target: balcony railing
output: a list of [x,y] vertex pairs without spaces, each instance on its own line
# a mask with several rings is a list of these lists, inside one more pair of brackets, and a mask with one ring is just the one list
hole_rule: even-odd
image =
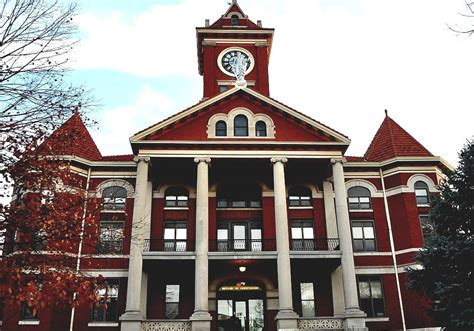
[[297,251],[334,251],[340,250],[339,243],[339,238],[318,238],[316,239],[290,239],[290,250]]
[[[209,241],[209,251],[214,252],[251,252],[276,251],[276,239],[227,239],[225,240],[213,240]],[[290,239],[290,250],[295,251],[339,251],[339,239],[335,238],[318,238],[316,239]],[[153,239],[149,240],[145,240],[145,244],[143,248],[144,253],[153,251],[162,252],[193,252],[195,248],[194,242],[187,240],[174,240]]]
[[246,251],[251,252],[272,251],[276,251],[276,243],[274,239],[236,239],[228,239],[224,240],[210,240],[209,251],[220,252],[229,252]]
[[145,240],[145,244],[143,248],[143,252],[157,251],[162,252],[192,252],[195,250],[194,246],[194,242],[187,240],[171,240],[153,239]]

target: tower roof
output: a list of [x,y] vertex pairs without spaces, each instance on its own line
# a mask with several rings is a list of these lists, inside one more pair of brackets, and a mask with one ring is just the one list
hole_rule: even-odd
[[385,118],[374,137],[364,156],[367,161],[382,161],[397,157],[408,156],[433,156],[427,149],[412,136],[390,117],[389,117],[387,113]]
[[43,148],[47,149],[47,152],[57,155],[72,155],[84,158],[88,160],[99,160],[103,157],[85,125],[78,112],[74,114],[56,130],[43,142],[42,147]]

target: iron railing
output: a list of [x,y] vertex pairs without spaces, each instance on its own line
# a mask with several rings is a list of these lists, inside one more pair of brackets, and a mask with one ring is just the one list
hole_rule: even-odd
[[156,251],[163,252],[192,252],[195,250],[194,246],[194,242],[187,240],[177,240],[149,239],[145,241],[143,249],[144,252]]
[[209,251],[220,252],[228,252],[247,251],[251,252],[272,251],[276,251],[276,244],[274,239],[228,239],[224,240],[211,240],[209,244]]
[[[209,251],[214,252],[239,252],[237,251],[250,252],[276,251],[276,239],[227,239],[225,240],[209,240]],[[336,251],[340,250],[338,238],[318,238],[316,239],[290,239],[290,250],[295,251]],[[156,251],[161,252],[193,252],[195,249],[194,242],[189,240],[174,240],[153,239],[146,240],[143,249],[144,252]]]
[[335,251],[340,250],[339,243],[339,238],[317,238],[315,239],[290,239],[290,250],[297,251]]

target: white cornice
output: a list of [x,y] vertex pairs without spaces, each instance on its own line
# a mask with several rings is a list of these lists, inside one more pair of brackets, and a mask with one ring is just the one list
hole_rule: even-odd
[[[292,141],[253,141],[237,140],[243,137],[239,137],[234,140],[225,140],[219,141],[215,140],[209,141],[182,140],[149,140],[136,142],[142,144],[168,144],[205,145],[221,145],[226,144],[230,145],[241,144],[246,144],[250,145],[254,144],[261,145],[296,145],[319,146],[331,146],[336,145],[345,146],[349,144],[341,142],[314,142]],[[253,139],[257,139],[256,137],[252,137]],[[228,139],[230,137],[223,137]]]
[[227,34],[243,34],[241,33],[250,34],[274,34],[274,29],[270,28],[264,28],[256,30],[248,29],[218,29],[200,28],[196,28],[196,32],[199,34],[200,33],[206,33]]
[[437,156],[425,157],[415,157],[409,156],[411,157],[397,157],[387,160],[379,162],[364,162],[366,161],[358,162],[346,162],[344,165],[345,169],[347,167],[381,167],[389,165],[394,163],[401,162],[438,162],[443,164],[447,168],[451,170],[455,169],[447,161],[442,158]]
[[76,161],[90,167],[110,166],[125,167],[136,167],[136,163],[132,161],[92,161],[81,157],[68,155],[63,155],[65,156],[56,156],[54,157],[59,157],[63,159],[72,161]]
[[285,151],[263,150],[243,150],[236,151],[220,150],[140,150],[139,155],[161,158],[171,157],[180,158],[187,158],[203,156],[214,158],[267,158],[269,159],[276,156],[284,156],[290,158],[326,159],[334,157],[341,157],[341,151]]

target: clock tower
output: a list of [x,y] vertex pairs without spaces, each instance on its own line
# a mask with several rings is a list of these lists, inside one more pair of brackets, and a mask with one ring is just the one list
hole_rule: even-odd
[[263,28],[260,20],[256,24],[245,15],[238,4],[237,0],[233,0],[227,11],[217,21],[210,25],[207,19],[204,27],[196,28],[197,38],[198,64],[199,72],[203,77],[203,97],[208,98],[216,95],[234,86],[236,78],[231,67],[238,57],[246,62],[245,77],[247,87],[269,97],[269,82],[268,67],[274,29]]

